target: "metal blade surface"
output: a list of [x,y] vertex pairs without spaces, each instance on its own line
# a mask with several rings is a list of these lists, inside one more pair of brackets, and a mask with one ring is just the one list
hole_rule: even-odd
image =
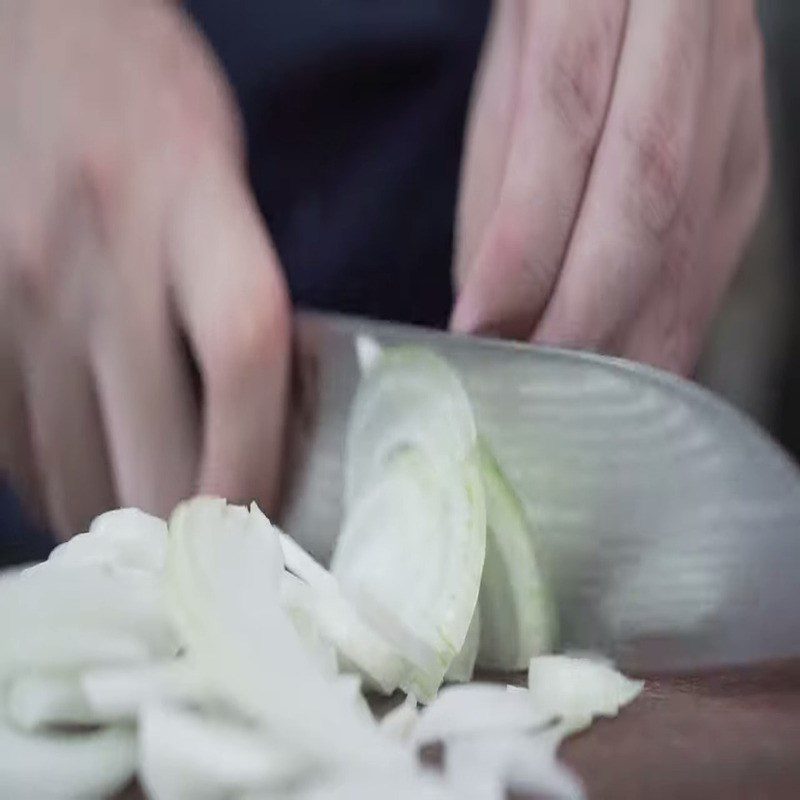
[[328,560],[341,521],[342,459],[349,408],[359,380],[353,337],[365,333],[385,345],[414,344],[430,348],[444,356],[460,373],[474,408],[478,425],[525,505],[556,593],[563,648],[601,650],[629,670],[687,670],[800,655],[800,471],[778,446],[741,414],[694,384],[650,368],[608,357],[444,334],[416,328],[302,311],[297,320],[289,473],[281,522],[287,531],[323,561]]

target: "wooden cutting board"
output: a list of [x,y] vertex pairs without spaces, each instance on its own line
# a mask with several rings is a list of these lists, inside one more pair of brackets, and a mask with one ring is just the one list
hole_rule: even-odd
[[[615,719],[597,721],[589,730],[565,742],[559,755],[583,778],[590,800],[709,800],[714,797],[729,800],[798,800],[800,796],[800,660],[745,669],[710,673],[697,677],[648,677],[644,692]],[[142,796],[134,786],[117,800],[141,800]]]
[[696,800],[721,797],[727,800],[762,798],[796,800],[800,797],[800,660],[744,670],[720,672],[685,678],[651,678],[639,698],[614,720],[600,720],[589,730],[565,743],[560,751],[562,758],[580,774],[592,799]]

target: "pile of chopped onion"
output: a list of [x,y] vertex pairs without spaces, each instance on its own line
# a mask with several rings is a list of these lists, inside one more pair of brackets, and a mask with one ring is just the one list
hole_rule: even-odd
[[[503,798],[510,789],[561,798],[583,797],[581,783],[555,756],[560,739],[586,727],[598,715],[613,716],[643,688],[602,661],[544,654],[553,646],[553,611],[521,506],[477,430],[461,382],[445,362],[422,350],[379,351],[361,344],[370,362],[354,405],[346,456],[345,519],[330,572],[272,524],[254,504],[247,508],[202,496],[178,505],[168,523],[130,508],[98,516],[89,531],[56,548],[45,563],[0,577],[0,796],[19,798],[83,798],[112,796],[136,776],[148,798],[155,800],[247,798],[373,798],[391,788],[393,798]],[[443,682],[470,681],[475,663],[511,671],[529,664],[527,689],[479,682],[442,687]],[[400,691],[406,699],[378,721],[365,701],[365,693]],[[432,742],[445,745],[444,770],[423,766],[418,752]]]

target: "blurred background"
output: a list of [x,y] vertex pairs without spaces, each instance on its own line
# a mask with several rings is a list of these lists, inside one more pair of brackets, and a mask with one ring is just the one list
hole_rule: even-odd
[[800,458],[800,261],[797,256],[800,246],[800,160],[796,141],[800,123],[800,6],[795,0],[761,0],[759,11],[765,42],[769,111],[773,145],[772,182],[761,220],[742,267],[716,322],[696,375],[697,380],[723,396],[753,417],[785,445],[796,458]]

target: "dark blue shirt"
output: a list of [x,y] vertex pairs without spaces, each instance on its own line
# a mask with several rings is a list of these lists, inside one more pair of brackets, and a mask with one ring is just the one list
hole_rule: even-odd
[[443,325],[451,307],[450,271],[455,199],[466,111],[487,13],[487,0],[233,0],[194,0],[187,5],[218,53],[238,96],[247,128],[251,175],[255,192],[282,260],[294,300],[297,304],[398,320]]

